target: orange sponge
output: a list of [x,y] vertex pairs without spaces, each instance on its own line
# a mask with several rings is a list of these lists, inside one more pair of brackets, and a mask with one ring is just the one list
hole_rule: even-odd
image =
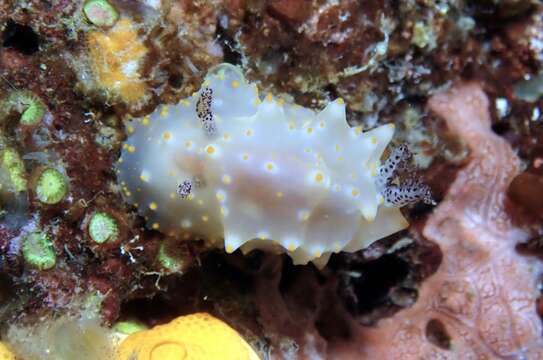
[[148,51],[143,42],[138,36],[137,29],[130,20],[125,18],[118,21],[116,25],[107,32],[98,31],[94,31],[88,34],[87,42],[92,66],[98,86],[106,91],[110,96],[117,97],[128,103],[133,103],[138,101],[145,95],[146,85],[139,72],[141,64]]
[[167,324],[157,326],[149,330],[141,331],[128,336],[120,345],[117,351],[117,360],[213,360],[217,359],[226,360],[259,360],[258,356],[245,340],[233,329],[225,323],[206,313],[197,313],[191,315],[179,317]]

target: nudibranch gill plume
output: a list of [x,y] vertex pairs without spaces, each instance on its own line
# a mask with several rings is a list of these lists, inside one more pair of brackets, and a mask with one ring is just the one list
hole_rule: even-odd
[[171,236],[200,236],[231,253],[240,247],[245,252],[257,248],[278,248],[288,253],[297,265],[312,261],[321,267],[333,252],[359,250],[379,239],[407,227],[407,223],[398,208],[409,198],[418,196],[419,189],[387,188],[392,172],[401,156],[397,154],[382,165],[380,159],[394,132],[394,125],[383,125],[369,131],[350,127],[346,121],[345,106],[341,98],[331,102],[320,112],[289,103],[270,94],[261,98],[256,84],[250,84],[236,66],[221,64],[210,70],[199,92],[175,105],[162,105],[153,114],[127,123],[128,138],[117,166],[118,180],[124,196],[129,203],[136,205],[149,226]]

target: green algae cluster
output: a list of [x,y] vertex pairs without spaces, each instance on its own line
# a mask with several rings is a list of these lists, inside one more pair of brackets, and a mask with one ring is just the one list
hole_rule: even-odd
[[52,241],[46,233],[37,230],[36,232],[32,232],[24,236],[22,246],[22,251],[25,262],[41,270],[45,270],[50,269],[55,266],[56,260],[56,256],[54,250]]
[[33,126],[38,124],[43,118],[46,112],[46,107],[40,99],[32,93],[28,91],[13,91],[7,98],[1,106],[8,112],[14,110],[20,114],[19,123],[24,126]]
[[85,2],[83,7],[83,11],[88,20],[93,24],[100,27],[109,27],[113,26],[118,19],[119,15],[117,11],[108,1],[104,0],[89,0]]
[[51,205],[60,202],[64,198],[68,191],[68,184],[63,174],[59,171],[53,168],[46,168],[38,177],[35,187],[36,196],[40,202]]
[[183,267],[184,263],[181,257],[177,254],[171,254],[171,251],[169,251],[167,242],[163,241],[160,245],[157,258],[159,265],[169,272],[182,272]]
[[124,335],[130,335],[139,331],[142,331],[148,329],[148,327],[141,323],[136,321],[119,321],[114,325],[113,330]]
[[0,181],[0,191],[10,190],[16,192],[21,192],[27,190],[27,183],[26,174],[23,161],[17,151],[12,148],[6,148],[0,151]]
[[114,241],[118,238],[119,232],[117,221],[110,215],[104,212],[97,212],[92,215],[88,227],[89,234],[92,240],[97,243],[100,244],[104,243],[108,241]]

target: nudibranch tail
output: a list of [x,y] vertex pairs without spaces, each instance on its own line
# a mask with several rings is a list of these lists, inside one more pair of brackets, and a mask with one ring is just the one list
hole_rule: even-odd
[[[280,249],[288,253],[296,263],[314,262],[323,266],[332,252],[354,251],[365,247],[380,238],[405,228],[407,223],[397,208],[383,206],[387,179],[380,175],[382,153],[392,138],[395,126],[386,125],[367,131],[349,127],[345,117],[345,104],[341,99],[331,102],[320,112],[289,103],[271,94],[261,97],[255,84],[249,83],[237,67],[225,63],[210,70],[200,91],[176,105],[162,107],[150,115],[127,125],[130,136],[124,145],[122,155],[117,167],[120,186],[127,201],[136,205],[151,227],[172,235],[192,234],[214,241],[223,241],[227,253],[240,248],[245,252],[255,248]],[[197,187],[192,179],[198,179]]]

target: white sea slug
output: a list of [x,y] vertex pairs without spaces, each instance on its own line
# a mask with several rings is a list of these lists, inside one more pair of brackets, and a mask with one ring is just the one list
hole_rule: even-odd
[[376,240],[405,228],[408,224],[394,204],[398,190],[383,191],[390,179],[390,170],[380,164],[381,155],[392,137],[395,128],[391,125],[385,125],[366,132],[348,126],[345,116],[345,106],[341,98],[332,102],[319,112],[288,103],[269,94],[264,98],[259,97],[257,86],[248,82],[236,66],[221,64],[210,71],[200,91],[174,106],[163,106],[150,116],[135,121],[126,126],[129,134],[117,167],[119,183],[128,202],[136,205],[149,226],[172,236],[198,235],[232,252],[240,247],[244,252],[256,248],[281,249],[289,254],[297,265],[311,261],[323,267],[332,252],[347,251],[352,252],[366,247]]

